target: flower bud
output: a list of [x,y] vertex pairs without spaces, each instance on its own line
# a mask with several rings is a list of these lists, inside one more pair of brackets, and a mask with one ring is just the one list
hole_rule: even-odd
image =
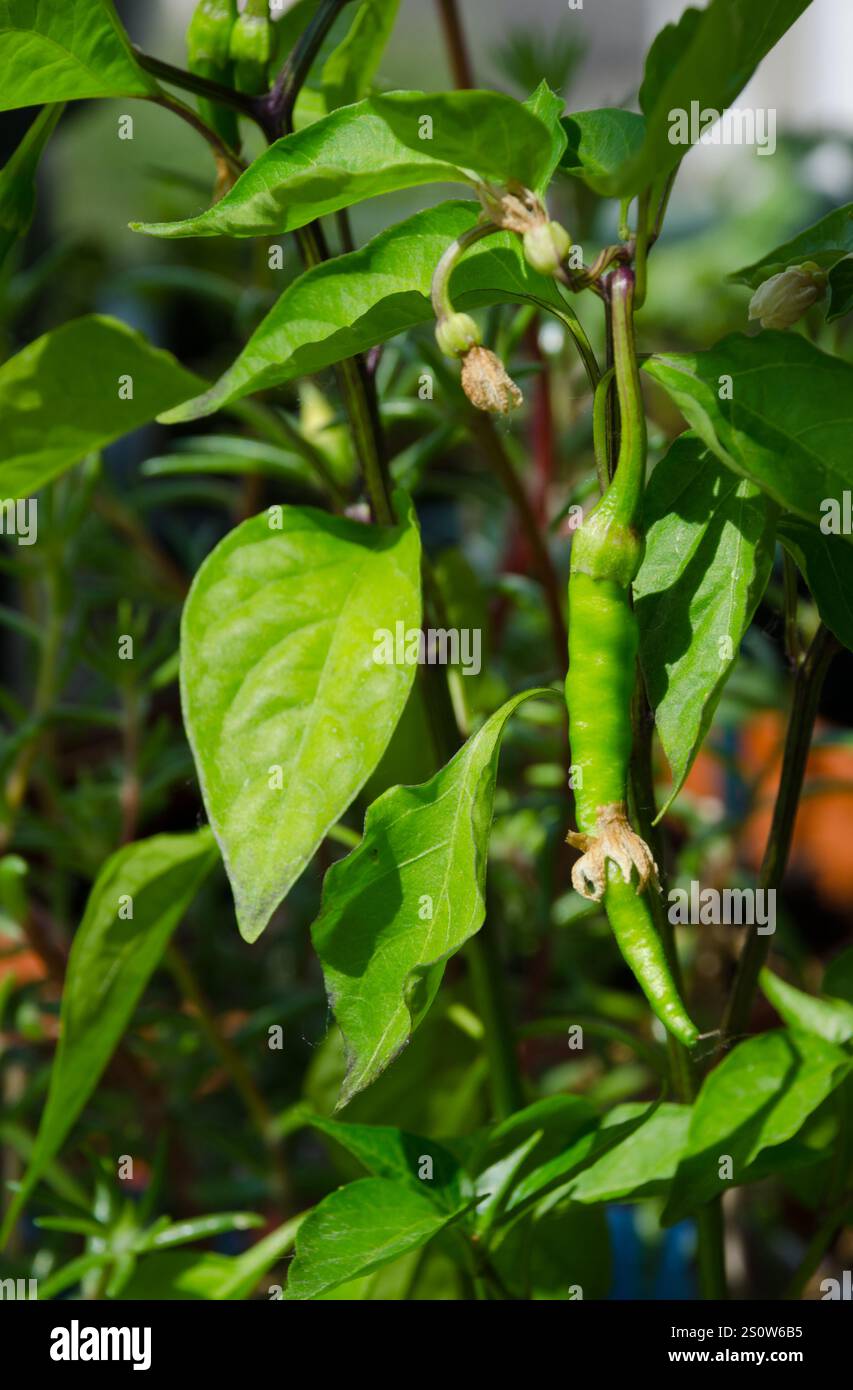
[[749,307],[749,320],[759,319],[762,328],[785,329],[796,323],[811,306],[825,295],[827,276],[814,262],[807,262],[797,267],[791,267],[763,282],[753,294]]
[[506,414],[512,409],[522,404],[522,393],[509,376],[499,358],[487,348],[475,345],[465,355],[462,362],[461,383],[466,396],[476,408],[491,413]]
[[557,221],[542,223],[525,232],[523,239],[524,254],[528,264],[535,270],[544,275],[553,275],[568,254],[572,244],[570,236]]
[[456,312],[451,314],[437,322],[435,332],[438,345],[443,354],[450,357],[461,357],[473,347],[481,343],[481,335],[477,324],[468,314]]

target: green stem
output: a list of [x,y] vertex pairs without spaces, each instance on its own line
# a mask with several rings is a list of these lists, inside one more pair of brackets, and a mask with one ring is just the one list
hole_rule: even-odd
[[608,457],[608,411],[609,391],[615,375],[615,368],[610,366],[599,380],[595,388],[593,404],[593,439],[596,471],[602,496],[606,491],[610,482],[610,465]]
[[492,928],[494,923],[486,922],[478,935],[470,939],[466,947],[466,956],[471,975],[475,1006],[484,1026],[484,1044],[489,1067],[489,1080],[495,1120],[505,1120],[524,1105],[524,1094],[506,996],[503,969]]
[[209,146],[216,162],[221,177],[227,173],[230,182],[234,181],[246,170],[246,165],[220,137],[193,109],[169,94],[164,92],[150,98],[152,103],[172,112],[199,133]]
[[[759,876],[759,885],[764,890],[780,888],[789,854],[820,695],[828,668],[840,645],[827,628],[821,624],[794,678],[794,690],[782,762],[781,776],[766,848]],[[754,932],[748,938],[739,960],[734,983],[722,1024],[723,1036],[732,1037],[746,1031],[760,971],[766,961],[771,937]]]
[[615,475],[608,492],[612,517],[626,526],[635,525],[639,518],[640,505],[645,482],[646,440],[646,424],[636,351],[633,320],[635,282],[633,273],[625,267],[612,272],[609,280],[614,366],[621,425],[621,430]]
[[634,261],[636,282],[634,301],[634,309],[639,309],[645,302],[647,277],[647,256],[649,244],[649,214],[650,190],[646,189],[638,199],[636,240]]
[[153,76],[166,83],[230,108],[260,124],[257,102],[253,99],[217,82],[168,63],[134,48],[134,55],[139,65]]
[[848,1217],[850,1203],[849,1199],[828,1213],[815,1232],[798,1267],[782,1297],[787,1300],[799,1299],[809,1281],[817,1269],[824,1255],[831,1245],[840,1228],[845,1224]]
[[284,64],[270,92],[258,102],[259,119],[269,140],[274,140],[291,130],[293,113],[297,99],[324,39],[340,13],[351,0],[320,0],[317,11]]

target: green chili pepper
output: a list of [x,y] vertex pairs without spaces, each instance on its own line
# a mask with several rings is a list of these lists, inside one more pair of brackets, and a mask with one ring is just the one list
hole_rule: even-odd
[[638,643],[637,621],[630,602],[630,586],[642,560],[641,510],[646,450],[645,420],[633,339],[633,272],[621,267],[610,278],[615,376],[621,416],[620,448],[614,478],[573,542],[569,588],[569,669],[566,684],[573,763],[583,774],[575,793],[579,832],[570,833],[568,841],[585,852],[573,869],[573,885],[586,896],[603,902],[620,951],[664,1026],[688,1047],[694,1045],[699,1035],[683,1004],[651,912],[648,884],[656,885],[656,867],[647,845],[631,828],[626,811],[626,793],[632,744],[631,710]]
[[234,80],[238,91],[251,95],[257,95],[266,90],[268,69],[273,50],[273,33],[269,15],[268,0],[247,0],[247,5],[231,30],[230,53],[234,68]]
[[[230,39],[237,17],[236,0],[199,0],[188,27],[186,36],[188,69],[193,73],[230,87],[233,82],[233,68],[230,57]],[[239,140],[237,114],[232,110],[200,96],[198,104],[200,117],[231,146],[237,148]]]

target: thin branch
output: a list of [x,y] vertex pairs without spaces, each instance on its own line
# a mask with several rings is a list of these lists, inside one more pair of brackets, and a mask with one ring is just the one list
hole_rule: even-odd
[[[779,787],[766,848],[759,876],[759,886],[765,890],[781,886],[790,850],[820,695],[828,668],[840,645],[828,629],[821,624],[795,677],[793,698],[784,749]],[[723,1020],[722,1031],[724,1036],[738,1035],[746,1030],[759,974],[768,954],[770,937],[753,932],[749,937],[739,959],[735,980]]]
[[456,0],[437,0],[438,7],[454,84],[458,89],[473,89],[475,84],[469,52]]
[[270,92],[258,101],[258,118],[269,140],[273,141],[291,130],[293,113],[297,99],[324,39],[340,13],[351,0],[321,0],[313,19],[307,27],[281,69]]
[[246,164],[198,114],[194,109],[167,93],[163,92],[149,99],[154,103],[178,116],[199,133],[210,147],[217,166],[218,183],[225,192],[247,168]]
[[217,82],[172,65],[135,48],[134,53],[137,61],[141,67],[162,81],[235,110],[261,125],[261,118],[258,108],[258,100]]

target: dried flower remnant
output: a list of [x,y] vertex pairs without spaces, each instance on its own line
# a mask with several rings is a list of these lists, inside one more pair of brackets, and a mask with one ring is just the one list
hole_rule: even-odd
[[572,882],[575,889],[584,897],[592,901],[600,901],[604,894],[607,881],[607,860],[611,860],[620,870],[625,884],[631,883],[633,868],[637,874],[637,894],[642,893],[650,882],[658,886],[657,866],[646,842],[634,832],[628,820],[624,802],[600,807],[595,833],[591,835],[578,832],[568,832],[567,842],[584,853],[572,868]]
[[504,415],[522,404],[523,398],[521,391],[509,375],[500,359],[490,350],[481,346],[473,346],[462,359],[461,383],[467,398],[479,410]]

